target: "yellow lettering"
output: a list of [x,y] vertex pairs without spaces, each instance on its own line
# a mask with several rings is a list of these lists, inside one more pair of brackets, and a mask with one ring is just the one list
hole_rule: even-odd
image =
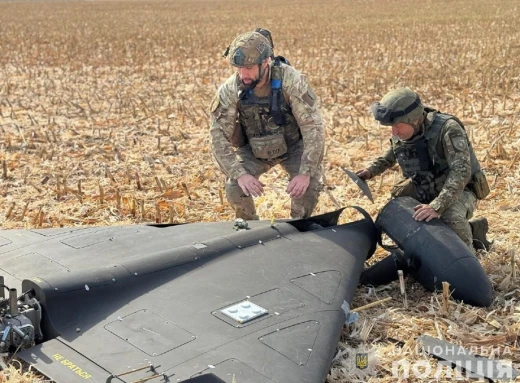
[[80,367],[76,365],[71,361],[63,358],[65,357],[59,354],[55,354],[51,357],[57,361],[60,361],[61,364],[68,368],[73,372],[86,380],[91,378],[92,376],[93,375],[87,373],[80,368]]
[[51,357],[58,361],[62,360],[63,358],[64,357],[60,354],[55,354]]

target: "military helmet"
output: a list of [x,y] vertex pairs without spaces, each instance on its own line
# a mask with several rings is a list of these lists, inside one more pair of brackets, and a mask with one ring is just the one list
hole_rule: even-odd
[[387,93],[380,102],[377,102],[372,105],[371,110],[374,117],[382,125],[390,126],[399,123],[406,123],[415,127],[414,122],[422,118],[424,111],[424,107],[421,102],[419,95],[408,88],[400,88]]
[[271,57],[273,53],[272,47],[268,39],[262,34],[258,32],[247,32],[237,37],[232,43],[229,48],[228,58],[231,65],[238,67],[242,67],[261,64],[267,57]]

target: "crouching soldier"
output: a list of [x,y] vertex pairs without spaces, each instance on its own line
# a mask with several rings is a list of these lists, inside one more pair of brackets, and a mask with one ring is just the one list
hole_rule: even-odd
[[309,217],[317,204],[320,187],[321,169],[324,147],[324,130],[315,95],[305,78],[281,57],[274,57],[270,34],[265,35],[259,32],[248,32],[237,37],[228,48],[228,58],[231,65],[236,68],[236,72],[219,88],[211,106],[210,137],[212,151],[221,169],[227,177],[225,188],[227,200],[235,210],[237,218],[258,219],[252,197],[262,195],[265,185],[258,180],[260,176],[278,163],[290,175],[286,191],[291,199],[291,218]]
[[400,88],[385,95],[381,101],[372,105],[372,115],[382,125],[391,127],[392,135],[390,147],[383,156],[376,159],[368,168],[357,171],[359,177],[366,180],[381,174],[397,162],[405,178],[395,186],[391,193],[392,197],[409,196],[421,202],[415,208],[414,219],[421,221],[428,221],[439,218],[457,234],[470,249],[489,248],[490,243],[486,239],[488,224],[485,217],[471,220],[476,206],[476,201],[489,195],[489,189],[485,176],[480,167],[461,121],[454,116],[442,113],[422,105],[419,95],[408,88]]

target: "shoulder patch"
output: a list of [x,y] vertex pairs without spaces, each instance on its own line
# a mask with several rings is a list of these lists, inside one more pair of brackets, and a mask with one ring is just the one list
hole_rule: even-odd
[[212,101],[210,108],[210,112],[213,113],[216,111],[220,104],[220,100],[219,99],[216,95]]
[[304,94],[303,94],[302,98],[305,103],[310,106],[314,106],[316,100],[316,96],[312,89],[310,87],[306,90],[308,91]]
[[454,148],[459,151],[464,151],[468,150],[468,146],[466,138],[463,136],[450,136],[450,138]]
[[309,87],[307,93],[312,100],[316,100],[317,97],[313,90]]

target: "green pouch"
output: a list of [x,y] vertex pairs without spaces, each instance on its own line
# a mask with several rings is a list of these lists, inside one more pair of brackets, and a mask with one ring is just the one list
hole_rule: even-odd
[[287,153],[287,144],[284,135],[280,134],[275,135],[271,135],[262,137],[253,137],[249,139],[249,142],[254,155],[256,157],[260,159],[270,160],[281,156]]
[[479,170],[476,174],[473,175],[469,187],[475,194],[478,200],[483,199],[489,195],[490,191],[488,183],[485,175],[483,171]]

